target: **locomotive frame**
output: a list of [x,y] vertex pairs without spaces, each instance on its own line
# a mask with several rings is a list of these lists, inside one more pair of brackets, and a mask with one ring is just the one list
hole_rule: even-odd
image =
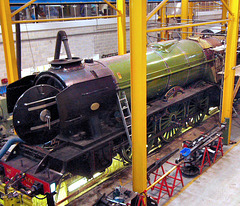
[[[7,183],[12,177],[21,178],[12,185],[29,195],[44,194],[51,194],[50,183],[59,181],[64,174],[69,173],[90,178],[97,172],[101,172],[111,165],[112,158],[119,153],[125,162],[131,162],[131,149],[118,111],[116,94],[125,89],[129,100],[129,88],[126,84],[127,80],[122,77],[126,72],[120,73],[107,68],[119,67],[118,61],[122,59],[125,67],[128,56],[109,58],[101,61],[85,60],[84,66],[81,59],[72,57],[68,46],[66,33],[62,31],[58,33],[54,60],[51,64],[53,68],[46,72],[26,77],[10,85],[7,90],[9,112],[13,111],[15,128],[18,135],[27,143],[20,143],[4,156],[4,161],[1,162],[1,175],[5,177]],[[168,73],[161,75],[167,78],[167,88],[157,91],[149,90],[150,95],[148,103],[147,120],[148,125],[147,130],[148,152],[157,147],[163,142],[170,142],[181,133],[182,128],[198,125],[208,113],[209,106],[219,106],[219,80],[216,75],[222,68],[223,52],[215,52],[212,48],[220,46],[221,42],[212,38],[208,39],[202,39],[197,43],[195,39],[183,41],[179,44],[191,46],[188,53],[178,46],[178,41],[173,41],[151,46],[152,51],[158,60]],[[176,56],[186,62],[185,68],[175,68],[171,71],[169,64],[163,57],[169,58],[173,50]],[[185,82],[180,85],[171,85],[176,77],[172,74],[178,73],[178,69],[182,72],[187,70],[187,75],[194,79],[176,80],[180,82]],[[61,43],[63,40],[68,58],[63,60],[59,59]],[[196,56],[202,56],[200,60],[191,56],[192,49],[191,45],[197,48]],[[32,165],[27,171],[27,176],[18,176],[19,173],[25,173],[25,165]],[[31,125],[32,119],[41,125]],[[207,77],[208,82],[202,80],[203,75]],[[193,67],[195,73],[189,75]],[[33,117],[29,116],[30,111],[34,113]],[[42,146],[33,146],[33,144],[42,144]],[[78,72],[82,80],[78,80]],[[84,71],[90,71],[86,75]],[[203,42],[208,45],[206,48]],[[199,72],[202,77],[198,77]],[[58,136],[60,127],[61,132]],[[73,74],[72,78],[69,74]]]

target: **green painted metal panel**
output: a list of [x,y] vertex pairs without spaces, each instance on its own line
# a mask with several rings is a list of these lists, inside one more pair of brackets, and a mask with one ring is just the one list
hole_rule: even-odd
[[[157,95],[160,95],[167,91],[170,88],[174,86],[183,86],[199,79],[203,78],[207,70],[206,64],[207,62],[203,50],[199,44],[193,41],[187,40],[175,41],[177,40],[172,40],[149,45],[147,53],[147,86],[148,98],[152,98]],[[130,54],[126,54],[126,55],[107,58],[100,61],[110,68],[115,76],[118,83],[119,88],[126,90],[127,96],[129,96],[130,90]]]
[[148,98],[152,98],[157,95],[155,94],[160,94],[167,90],[168,83],[169,76],[165,74],[168,74],[169,70],[167,67],[166,63],[163,58],[162,58],[154,51],[150,51],[152,52],[147,52],[147,94]]

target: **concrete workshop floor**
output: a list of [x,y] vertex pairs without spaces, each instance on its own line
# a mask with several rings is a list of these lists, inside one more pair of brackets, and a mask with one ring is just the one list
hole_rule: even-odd
[[184,205],[195,206],[206,206],[204,205],[213,206],[231,206],[236,206],[240,205],[240,143],[240,122],[239,118],[235,117],[232,123],[232,130],[231,141],[236,141],[237,143],[232,145],[224,146],[224,156],[220,159],[213,165],[205,170],[205,172],[201,175],[194,178],[188,183],[184,185],[186,186],[182,190],[166,202],[163,206],[180,206]]

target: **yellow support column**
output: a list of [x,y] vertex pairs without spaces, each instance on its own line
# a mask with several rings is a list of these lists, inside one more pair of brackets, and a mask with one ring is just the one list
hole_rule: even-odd
[[[223,4],[222,6],[222,19],[226,19],[227,17],[227,9],[226,6],[225,8]],[[221,30],[222,33],[225,33],[226,31],[226,25],[225,27],[226,23],[222,23]],[[227,0],[222,0],[227,4],[228,3]]]
[[[182,24],[186,24],[188,21],[188,0],[182,0],[181,3],[181,22]],[[187,37],[188,28],[182,28],[182,39],[186,39]]]
[[16,59],[14,43],[12,27],[11,14],[9,2],[9,0],[0,0],[0,17],[2,32],[3,41],[5,57],[6,67],[7,72],[8,82],[11,83],[17,80],[18,80],[18,76],[17,63]]
[[147,138],[146,121],[147,110],[146,107],[146,96],[147,92],[146,87],[146,26],[146,0],[130,0],[130,27],[131,61],[131,100],[132,122],[132,143],[133,162],[132,166],[133,170],[133,190],[139,193],[143,192],[147,187],[147,152],[146,143],[147,145],[146,136]]
[[[163,8],[162,6],[161,13],[161,27],[167,26],[166,25],[167,20],[166,17],[166,6],[164,6]],[[166,40],[166,31],[162,31],[161,34],[161,40]]]
[[[194,2],[189,2],[189,18],[190,22],[188,23],[192,24],[193,22],[193,14],[194,16],[193,12]],[[193,29],[191,26],[188,30],[189,33],[188,36],[192,36]]]
[[121,55],[126,54],[126,9],[125,0],[117,0],[117,9],[121,12],[120,16],[116,19],[118,19],[118,55]]
[[237,42],[238,40],[239,14],[239,0],[235,1],[236,0],[232,0],[231,2],[230,0],[230,10],[233,14],[234,15],[229,14],[231,20],[228,25],[227,36],[227,45],[226,49],[225,66],[224,82],[223,93],[222,115],[221,120],[222,122],[226,121],[228,124],[227,137],[224,138],[224,143],[230,144],[230,140],[231,134],[232,112],[233,100],[234,86],[235,74],[235,70],[232,69],[236,64]]

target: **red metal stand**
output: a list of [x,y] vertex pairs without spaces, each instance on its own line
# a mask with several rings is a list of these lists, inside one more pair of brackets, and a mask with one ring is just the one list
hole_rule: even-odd
[[139,200],[137,206],[146,206],[144,199],[144,196],[143,195],[139,195]]
[[[166,180],[167,180],[167,177],[166,177],[164,178],[157,184],[151,188],[152,191],[156,189],[160,190],[159,191],[157,196],[150,196],[154,199],[158,201],[156,202],[159,204],[160,199],[166,195],[167,193],[170,198],[171,196],[170,188],[169,186]],[[154,181],[152,182],[154,182],[163,175],[165,174],[165,172],[163,166],[161,166],[161,172],[159,167],[156,171],[156,172],[151,173],[154,175]],[[149,181],[149,185],[151,185],[150,179]]]
[[[184,185],[182,175],[182,173],[180,169],[180,166],[178,166],[176,170],[175,175],[169,175],[162,179],[161,181],[151,188],[151,190],[155,190],[158,189],[159,191],[157,196],[150,196],[154,199],[157,200],[158,205],[160,200],[160,199],[166,195],[167,194],[170,198],[173,194],[174,190],[178,185],[182,184],[182,188]],[[154,182],[158,179],[163,175],[165,174],[165,171],[163,165],[154,172],[152,173],[154,176]],[[176,165],[167,161],[166,163],[174,166]],[[150,180],[149,179],[148,183],[151,184]]]
[[[204,167],[204,166],[208,164],[210,167],[211,165],[211,161],[208,149],[210,148],[207,146],[205,146],[204,149],[205,150],[204,153],[202,161],[200,167],[199,165],[200,170],[200,174],[201,174]],[[222,141],[223,137],[219,137],[218,140],[217,144],[216,146],[212,146],[214,149],[215,147],[215,153],[213,161],[213,164],[216,160],[217,156],[219,153],[223,156],[223,145]]]
[[214,158],[213,163],[215,162],[218,154],[219,152],[223,157],[223,142],[222,144],[223,137],[219,137],[217,146],[213,146],[216,148],[215,153],[215,154]]
[[[183,179],[182,177],[182,173],[180,167],[180,165],[178,165],[174,176],[168,175],[167,178],[172,178],[173,180],[173,184],[169,186],[171,189],[171,197],[173,194],[174,190],[178,185],[182,184],[182,187],[184,187]],[[166,163],[173,165],[174,166],[176,166],[176,164],[169,162]],[[177,182],[178,180],[178,184]]]
[[208,149],[210,148],[207,146],[205,146],[204,149],[205,150],[204,153],[202,161],[200,167],[200,174],[201,174],[203,169],[206,164],[210,164],[208,165],[211,166],[211,162]]

